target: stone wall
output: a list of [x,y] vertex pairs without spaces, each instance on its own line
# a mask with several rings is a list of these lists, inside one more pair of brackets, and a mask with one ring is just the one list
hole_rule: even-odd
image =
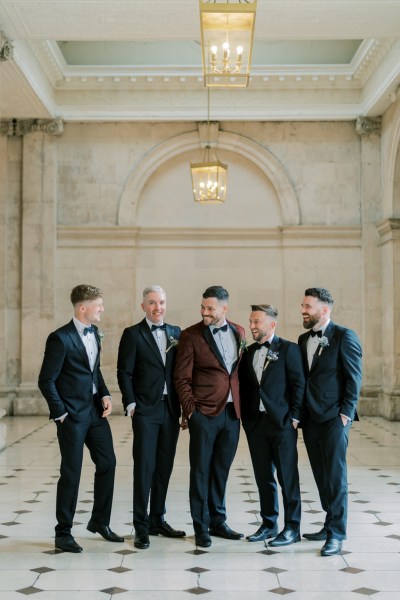
[[[378,225],[384,221],[381,175],[381,132],[359,136],[354,123],[223,123],[219,125],[218,158],[228,164],[228,201],[222,206],[199,206],[192,199],[189,163],[200,159],[199,137],[195,123],[65,123],[63,135],[54,137],[42,131],[29,132],[22,138],[0,137],[1,151],[0,170],[1,226],[10,240],[0,263],[0,283],[6,294],[0,309],[1,338],[7,351],[0,365],[0,406],[16,414],[46,412],[46,404],[35,388],[47,333],[72,318],[68,297],[72,286],[85,281],[103,287],[105,309],[102,327],[106,333],[102,370],[119,406],[115,372],[118,343],[124,327],[142,318],[140,306],[142,288],[158,283],[168,291],[168,320],[184,327],[199,320],[201,293],[208,285],[223,284],[231,294],[229,317],[247,327],[250,303],[269,302],[276,304],[280,312],[279,334],[295,341],[301,330],[300,304],[305,287],[317,285],[329,287],[335,299],[334,320],[355,329],[363,342],[365,371],[361,412],[400,418],[395,409],[396,380],[386,390],[391,399],[382,401],[384,356],[380,333],[396,315],[382,315],[382,276],[389,291],[391,269],[382,269],[382,260],[395,262],[392,246],[382,247]],[[391,373],[400,360],[393,345]],[[8,325],[14,321],[17,339]],[[13,180],[18,172],[22,187]],[[7,297],[10,281],[14,293]]]

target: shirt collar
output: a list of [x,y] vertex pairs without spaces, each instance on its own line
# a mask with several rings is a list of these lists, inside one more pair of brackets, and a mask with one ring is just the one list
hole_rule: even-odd
[[220,328],[225,326],[226,324],[228,328],[229,328],[228,324],[226,320],[225,318],[225,320],[222,324],[218,326],[214,325],[210,325],[209,328],[212,334],[215,328],[220,329]]
[[157,324],[152,322],[153,321],[150,321],[146,316],[145,319],[151,331],[152,325],[160,326],[164,324],[162,320],[162,322]]
[[328,319],[326,323],[321,327],[319,329],[315,329],[313,328],[314,331],[321,331],[323,336],[330,322],[330,319]]
[[89,326],[85,324],[79,320],[74,316],[73,317],[73,321],[76,328],[78,332],[81,336],[84,334],[84,329]]

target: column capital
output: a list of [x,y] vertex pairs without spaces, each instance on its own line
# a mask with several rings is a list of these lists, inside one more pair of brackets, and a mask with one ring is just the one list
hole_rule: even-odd
[[374,118],[362,117],[358,117],[356,123],[356,132],[360,135],[368,135],[372,133],[379,132],[381,128],[381,117]]
[[13,55],[14,49],[12,42],[6,37],[3,31],[0,31],[0,62],[11,60],[13,59]]
[[49,119],[27,119],[21,120],[15,119],[0,121],[0,134],[11,136],[23,136],[29,133],[40,131],[42,131],[50,135],[62,135],[64,128],[64,124],[61,118],[57,118],[53,120]]

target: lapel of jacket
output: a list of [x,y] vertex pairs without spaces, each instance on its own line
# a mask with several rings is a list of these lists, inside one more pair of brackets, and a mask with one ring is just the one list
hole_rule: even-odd
[[309,337],[310,333],[301,334],[303,335],[303,336],[300,343],[299,344],[301,352],[303,359],[303,363],[305,367],[307,374],[309,371],[308,359],[307,352],[307,341]]
[[171,341],[170,343],[171,338],[175,338],[174,333],[174,329],[175,328],[170,325],[166,324],[166,330],[167,344],[166,351],[167,349],[166,357],[166,366],[169,366],[171,362],[172,358],[172,352],[167,350],[170,346],[171,348]]
[[210,348],[224,369],[227,370],[222,356],[215,341],[214,336],[211,332],[210,328],[206,326],[203,326],[203,334]]
[[254,368],[254,358],[255,354],[258,349],[258,343],[254,343],[249,346],[246,352],[246,356],[241,360],[245,360],[244,359],[248,361],[248,370],[250,374],[251,379],[253,380],[253,384],[257,386],[257,388],[260,384],[258,381],[255,369]]
[[235,328],[231,322],[227,321],[229,327],[234,334],[237,346],[237,359],[233,362],[231,373],[233,373],[237,366],[239,361],[240,355],[241,350],[240,349],[241,339],[239,333],[236,328]]
[[[323,349],[319,346],[318,346],[316,351],[314,354],[310,370],[311,371],[315,368],[318,363],[319,358]],[[331,342],[331,340],[334,330],[334,322],[330,321],[323,335],[324,336],[328,338],[329,342]]]
[[164,365],[161,354],[159,348],[149,327],[145,319],[144,318],[140,325],[140,331],[152,352],[154,353],[164,368]]
[[[280,341],[279,337],[274,335],[269,351],[276,353],[279,353]],[[267,367],[267,362],[266,362],[263,370],[260,384],[263,383],[268,374],[271,365],[269,362]]]
[[89,359],[87,354],[86,349],[76,328],[74,324],[73,320],[71,320],[67,327],[68,333],[73,343],[79,352],[83,361],[87,366],[90,371]]

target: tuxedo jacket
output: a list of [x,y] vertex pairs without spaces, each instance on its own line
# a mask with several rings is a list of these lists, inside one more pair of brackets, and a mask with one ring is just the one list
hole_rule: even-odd
[[302,358],[299,347],[294,343],[283,339],[275,335],[272,341],[270,349],[278,358],[274,361],[268,358],[259,384],[253,365],[254,354],[261,346],[257,343],[251,344],[244,353],[239,369],[241,406],[243,426],[249,431],[257,422],[260,414],[259,407],[261,400],[271,420],[278,429],[292,427],[292,419],[302,420],[305,397],[305,377]]
[[118,382],[122,395],[122,400],[125,410],[129,404],[136,402],[135,412],[140,415],[151,415],[163,397],[165,381],[167,386],[168,402],[171,414],[179,418],[181,410],[173,383],[173,370],[176,354],[176,346],[171,346],[170,339],[178,340],[181,331],[179,327],[166,324],[167,348],[165,367],[157,344],[145,318],[141,322],[125,329],[121,337],[118,354],[117,373]]
[[39,387],[48,404],[50,412],[50,418],[55,419],[68,412],[70,418],[75,421],[81,421],[89,418],[90,413],[93,402],[93,382],[96,387],[99,399],[99,412],[103,412],[100,403],[101,397],[110,395],[103,378],[100,368],[100,342],[97,327],[93,325],[99,350],[93,370],[91,370],[86,349],[74,324],[73,320],[49,335],[46,344],[44,357],[38,381]]
[[238,357],[229,373],[210,329],[201,322],[186,329],[182,332],[178,348],[174,376],[175,385],[183,411],[186,416],[197,410],[207,416],[216,416],[224,410],[230,392],[231,392],[237,417],[240,418],[240,406],[238,369],[242,353],[242,345],[245,338],[245,331],[240,325],[227,321],[228,325],[233,332],[237,343]]
[[301,335],[298,342],[302,352],[304,365],[307,377],[306,392],[306,400],[307,410],[314,421],[320,423],[334,418],[341,413],[353,420],[358,420],[356,408],[361,388],[362,376],[362,351],[359,339],[353,330],[337,325],[331,321],[326,328],[324,335],[328,340],[329,345],[319,349],[315,352],[311,368],[309,369],[307,357],[307,341],[311,333],[307,332]]

